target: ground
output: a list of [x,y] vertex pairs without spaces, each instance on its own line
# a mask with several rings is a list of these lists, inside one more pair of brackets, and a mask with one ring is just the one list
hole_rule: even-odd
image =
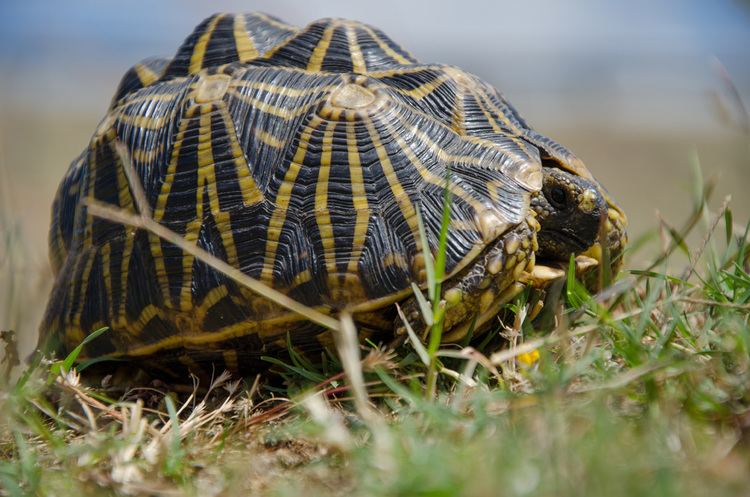
[[[663,223],[654,233],[662,238],[662,250],[653,263],[634,268],[628,262],[615,285],[593,296],[571,276],[560,289],[566,306],[553,313],[550,330],[529,317],[535,298],[529,290],[510,305],[492,333],[505,339],[499,349],[484,344],[474,348],[439,345],[439,325],[434,325],[425,344],[415,336],[395,352],[358,344],[352,324],[343,316],[337,348],[323,370],[295,354],[274,383],[220,375],[210,384],[179,392],[160,382],[113,396],[105,386],[87,386],[76,369],[76,356],[13,369],[22,375],[9,375],[16,355],[13,332],[3,332],[0,348],[6,348],[0,392],[0,495],[284,495],[443,496],[466,495],[630,495],[742,495],[750,486],[750,277],[748,270],[747,227],[735,222],[730,203],[712,212],[701,194],[682,228]],[[690,232],[700,240],[690,247],[684,241]],[[18,297],[13,306],[32,305]]]

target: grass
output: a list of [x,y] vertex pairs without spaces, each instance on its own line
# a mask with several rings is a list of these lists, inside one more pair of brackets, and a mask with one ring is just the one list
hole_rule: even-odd
[[[750,486],[750,290],[748,225],[739,226],[728,202],[712,214],[705,202],[711,188],[699,188],[694,211],[679,230],[662,220],[654,236],[662,241],[662,254],[650,265],[624,271],[615,285],[594,296],[571,276],[561,289],[567,307],[556,310],[554,331],[537,330],[531,318],[536,298],[529,290],[514,300],[493,333],[507,339],[500,351],[486,344],[475,348],[439,345],[441,304],[435,297],[441,269],[439,253],[421,309],[430,326],[425,344],[415,334],[397,351],[384,351],[369,343],[359,348],[353,322],[347,314],[328,327],[336,331],[336,349],[324,366],[315,366],[293,352],[290,364],[275,361],[284,379],[284,387],[266,386],[255,378],[235,379],[220,374],[208,388],[179,394],[160,384],[133,390],[117,400],[106,397],[106,389],[84,386],[74,368],[75,356],[29,366],[18,380],[6,380],[0,391],[0,495],[280,495],[445,496],[618,495],[743,495]],[[703,231],[700,243],[691,248],[684,241],[696,230]],[[141,217],[122,220],[148,228]],[[4,338],[12,358],[12,335]],[[685,268],[671,261],[688,260]]]

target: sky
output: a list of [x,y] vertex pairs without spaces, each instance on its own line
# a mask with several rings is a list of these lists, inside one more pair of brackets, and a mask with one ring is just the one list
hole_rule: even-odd
[[528,114],[560,126],[574,114],[579,121],[602,122],[627,130],[636,126],[721,132],[710,118],[712,102],[704,96],[722,86],[715,69],[715,59],[725,66],[743,96],[750,96],[750,3],[737,0],[671,0],[651,1],[557,0],[497,1],[286,1],[144,1],[115,2],[80,0],[57,2],[33,0],[3,0],[0,5],[0,105],[41,103],[63,110],[102,111],[120,75],[135,61],[153,55],[170,56],[199,20],[216,11],[266,11],[298,26],[327,16],[352,18],[378,26],[423,61],[456,64],[495,84]]

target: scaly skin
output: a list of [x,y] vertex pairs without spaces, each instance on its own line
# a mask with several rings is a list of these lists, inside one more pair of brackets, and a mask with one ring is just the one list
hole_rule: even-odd
[[[450,342],[461,340],[468,332],[473,322],[477,332],[500,312],[501,307],[521,291],[534,267],[537,256],[549,262],[566,263],[571,255],[580,255],[596,243],[607,219],[607,202],[594,182],[553,167],[544,167],[543,189],[531,197],[531,216],[500,238],[478,258],[476,262],[443,284],[442,297],[446,303],[444,323],[444,340]],[[425,329],[420,317],[419,305],[414,297],[403,304],[406,317],[418,333]],[[405,333],[404,325],[397,321],[396,326],[397,333]]]
[[[534,251],[538,248],[536,238],[537,224],[532,215],[500,238],[477,258],[476,263],[468,267],[442,285],[442,297],[446,302],[446,309],[444,321],[444,340],[451,342],[461,340],[468,332],[472,321],[477,330],[498,314],[502,305],[506,303],[524,287],[519,281],[534,268],[535,260]],[[419,335],[425,328],[416,298],[412,297],[403,304],[404,314]],[[396,334],[402,334],[406,331],[403,324],[398,319],[395,324]],[[474,316],[478,317],[474,323]]]
[[538,235],[539,249],[537,256],[541,259],[566,262],[572,254],[578,255],[593,245],[597,240],[607,212],[607,204],[596,184],[586,179],[555,168],[545,167],[543,186],[540,192],[532,196],[531,207],[536,213],[541,229]]

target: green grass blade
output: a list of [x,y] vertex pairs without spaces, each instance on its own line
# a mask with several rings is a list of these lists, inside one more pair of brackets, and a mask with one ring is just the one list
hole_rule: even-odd
[[317,383],[324,381],[325,377],[317,373],[304,368],[288,364],[285,362],[275,357],[267,356],[261,356],[261,360],[268,362],[275,365],[280,366],[312,382]]
[[728,246],[733,238],[733,217],[731,209],[727,208],[724,213],[725,230],[726,242]]
[[425,324],[429,327],[434,324],[433,313],[429,303],[420,289],[413,281],[411,284],[414,295],[419,305],[423,320]]
[[416,211],[418,228],[420,235],[422,252],[424,259],[427,282],[428,295],[431,300],[435,300],[436,281],[433,256],[429,246],[429,242],[425,228],[420,205],[416,204]]
[[397,303],[396,307],[398,314],[405,326],[410,341],[413,347],[420,359],[424,364],[426,366],[430,367],[430,355],[413,329],[400,308]]
[[52,378],[63,372],[70,371],[75,363],[78,357],[82,351],[84,346],[91,342],[110,329],[107,327],[103,327],[91,333],[62,360],[52,365],[50,369],[51,377]]
[[171,397],[168,395],[164,397],[171,424],[168,442],[169,448],[164,463],[165,474],[173,478],[178,479],[183,474],[184,460],[184,452],[182,446],[180,432],[179,419],[175,404]]

